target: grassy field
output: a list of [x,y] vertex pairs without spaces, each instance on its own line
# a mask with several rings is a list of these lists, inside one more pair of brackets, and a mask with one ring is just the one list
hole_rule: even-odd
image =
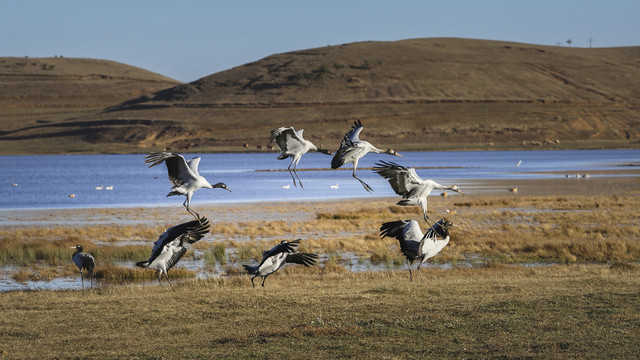
[[[396,206],[394,198],[298,203],[287,209],[273,205],[239,204],[198,208],[212,220],[211,233],[195,246],[207,263],[223,265],[220,278],[197,279],[184,267],[170,271],[176,290],[135,281],[153,279],[154,272],[113,265],[121,259],[139,260],[147,257],[151,243],[164,227],[185,219],[168,208],[76,210],[24,213],[16,215],[41,225],[0,226],[0,261],[21,266],[23,281],[37,273],[51,278],[73,274],[68,246],[81,242],[98,259],[98,286],[90,290],[0,292],[0,358],[363,358],[367,359],[442,358],[534,358],[557,359],[594,358],[635,358],[640,351],[640,231],[638,227],[640,198],[637,176],[586,180],[565,188],[562,181],[520,182],[518,193],[434,197],[430,202],[431,217],[447,216],[459,226],[451,230],[452,242],[432,260],[451,265],[447,268],[423,268],[424,281],[410,281],[395,239],[379,239],[381,222],[422,217],[418,209]],[[289,266],[268,278],[265,288],[252,288],[240,265],[256,262],[261,252],[282,239],[303,238],[301,249],[323,255],[318,266],[310,268]],[[338,258],[341,253],[353,253],[366,263],[387,264],[384,270],[353,273]],[[140,225],[92,225],[105,218],[131,218],[134,213]],[[70,217],[86,226],[64,226]]]
[[565,265],[531,268],[495,265],[473,269],[429,270],[425,281],[408,282],[404,273],[390,271],[361,274],[311,274],[290,271],[280,275],[264,288],[251,288],[245,278],[182,282],[174,291],[156,286],[109,286],[87,291],[48,291],[0,293],[3,314],[0,324],[2,358],[234,358],[327,358],[390,359],[419,358],[539,358],[552,359],[601,358],[632,359],[640,352],[640,277],[636,267],[597,265]]

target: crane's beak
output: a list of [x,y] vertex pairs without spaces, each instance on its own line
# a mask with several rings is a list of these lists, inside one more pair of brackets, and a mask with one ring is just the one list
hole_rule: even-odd
[[397,153],[394,154],[394,155],[399,157],[403,157],[401,154]]

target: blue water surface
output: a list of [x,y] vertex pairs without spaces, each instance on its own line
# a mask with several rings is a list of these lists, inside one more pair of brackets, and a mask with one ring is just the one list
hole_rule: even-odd
[[[304,189],[294,187],[287,169],[290,159],[279,161],[276,153],[183,154],[188,159],[201,155],[200,173],[212,183],[223,182],[233,191],[201,189],[194,196],[191,204],[267,201],[333,199],[378,196],[395,196],[388,183],[369,169],[379,160],[393,161],[408,167],[417,167],[418,174],[424,178],[430,178],[442,184],[461,184],[490,179],[531,179],[565,176],[557,172],[573,173],[600,170],[619,170],[637,167],[640,161],[640,150],[497,151],[445,152],[406,152],[400,157],[378,154],[368,154],[360,161],[358,176],[374,188],[374,193],[367,193],[359,183],[351,177],[352,164],[347,164],[344,170],[330,170],[331,157],[320,153],[311,153],[304,155],[298,166]],[[0,209],[25,209],[180,205],[184,200],[184,196],[166,197],[171,187],[164,164],[150,168],[144,161],[145,154],[124,155],[70,155],[0,156]]]

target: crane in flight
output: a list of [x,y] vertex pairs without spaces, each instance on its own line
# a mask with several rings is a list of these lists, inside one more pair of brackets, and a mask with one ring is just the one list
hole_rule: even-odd
[[380,153],[398,156],[402,156],[392,149],[380,150],[367,141],[361,140],[358,138],[363,128],[363,126],[360,120],[356,120],[350,131],[346,133],[342,141],[339,149],[334,156],[331,163],[331,168],[336,169],[347,163],[353,163],[353,172],[352,176],[362,184],[366,191],[370,192],[374,190],[356,175],[356,171],[359,160],[369,152]]
[[180,154],[167,152],[151,152],[145,158],[145,162],[151,167],[158,165],[164,162],[167,168],[169,180],[172,184],[171,192],[166,196],[181,195],[187,196],[183,204],[188,212],[197,219],[200,218],[199,214],[190,208],[190,202],[194,193],[201,188],[206,188],[210,189],[219,188],[232,191],[222,182],[211,185],[203,176],[199,175],[198,168],[201,157],[195,157],[187,162],[185,158]]
[[408,168],[391,162],[379,161],[372,170],[388,181],[395,193],[403,197],[397,204],[403,206],[407,206],[416,205],[422,208],[424,220],[428,223],[430,218],[427,212],[427,198],[434,189],[441,190],[451,190],[462,194],[463,192],[455,185],[441,185],[430,179],[423,179],[416,173],[415,168]]
[[288,170],[293,180],[294,187],[296,185],[296,177],[301,188],[304,189],[304,188],[296,170],[297,165],[303,155],[310,151],[314,151],[329,155],[334,155],[331,151],[324,149],[317,148],[312,142],[303,138],[303,128],[297,131],[292,127],[281,127],[272,131],[271,130],[270,142],[275,142],[282,154],[276,159],[283,160],[291,157],[292,159],[288,167]]

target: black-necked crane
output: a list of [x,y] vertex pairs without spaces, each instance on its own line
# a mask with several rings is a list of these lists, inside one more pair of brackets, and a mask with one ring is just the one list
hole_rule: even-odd
[[292,127],[281,127],[272,131],[271,130],[270,142],[275,142],[282,154],[276,159],[283,160],[291,157],[292,160],[288,167],[288,170],[293,180],[294,186],[297,186],[296,181],[296,177],[301,188],[304,188],[296,170],[297,165],[303,155],[310,151],[314,151],[329,155],[334,155],[331,151],[324,149],[317,148],[312,142],[303,138],[303,128],[297,131]]
[[353,163],[353,172],[352,176],[360,182],[367,191],[371,192],[373,189],[356,175],[356,171],[359,160],[369,152],[389,154],[389,155],[402,156],[392,149],[380,150],[368,142],[359,139],[359,135],[363,128],[363,126],[360,120],[356,120],[351,130],[344,136],[339,149],[334,156],[331,163],[332,169],[336,169],[347,163]]
[[419,261],[417,268],[419,274],[421,278],[420,267],[426,260],[434,256],[438,253],[449,243],[450,239],[449,229],[454,226],[450,220],[443,218],[430,227],[424,235],[423,235],[418,222],[414,220],[402,220],[391,222],[383,223],[380,229],[382,238],[388,236],[396,238],[399,242],[401,250],[406,259],[410,275],[410,282],[413,278],[411,268],[414,261]]
[[135,263],[138,267],[153,269],[158,270],[158,282],[162,285],[161,278],[163,274],[173,291],[173,287],[168,276],[168,272],[183,256],[192,244],[198,241],[209,231],[210,223],[206,217],[202,217],[195,220],[171,227],[164,231],[154,243],[152,253],[148,260]]
[[388,181],[395,193],[404,198],[396,204],[406,206],[416,205],[422,208],[424,220],[428,223],[429,217],[427,211],[427,198],[434,189],[441,190],[449,190],[461,193],[463,192],[455,185],[441,185],[430,179],[422,179],[416,172],[414,168],[409,168],[390,162],[380,161],[372,170],[377,173]]
[[300,239],[299,239],[288,242],[284,240],[273,248],[263,253],[263,257],[259,265],[255,266],[243,265],[249,274],[254,276],[251,279],[252,286],[255,287],[254,280],[257,276],[262,276],[262,286],[264,287],[265,279],[271,274],[275,272],[287,263],[291,263],[300,264],[308,267],[316,264],[317,254],[297,252],[295,252],[295,248],[299,245]]
[[83,271],[86,270],[90,278],[90,285],[92,289],[92,283],[95,266],[95,261],[92,255],[88,253],[83,252],[83,245],[77,245],[72,247],[70,247],[76,250],[72,256],[72,260],[78,268],[80,272],[81,276],[82,287],[84,288],[84,278]]
[[169,180],[173,184],[171,191],[167,196],[180,195],[187,196],[183,204],[189,213],[193,215],[196,219],[200,218],[198,213],[190,209],[190,201],[195,191],[201,188],[206,188],[210,189],[219,188],[232,191],[222,182],[211,185],[203,176],[199,175],[198,168],[201,157],[195,157],[187,162],[185,158],[180,154],[167,152],[151,152],[145,158],[145,163],[150,163],[149,168],[165,162],[167,168]]

